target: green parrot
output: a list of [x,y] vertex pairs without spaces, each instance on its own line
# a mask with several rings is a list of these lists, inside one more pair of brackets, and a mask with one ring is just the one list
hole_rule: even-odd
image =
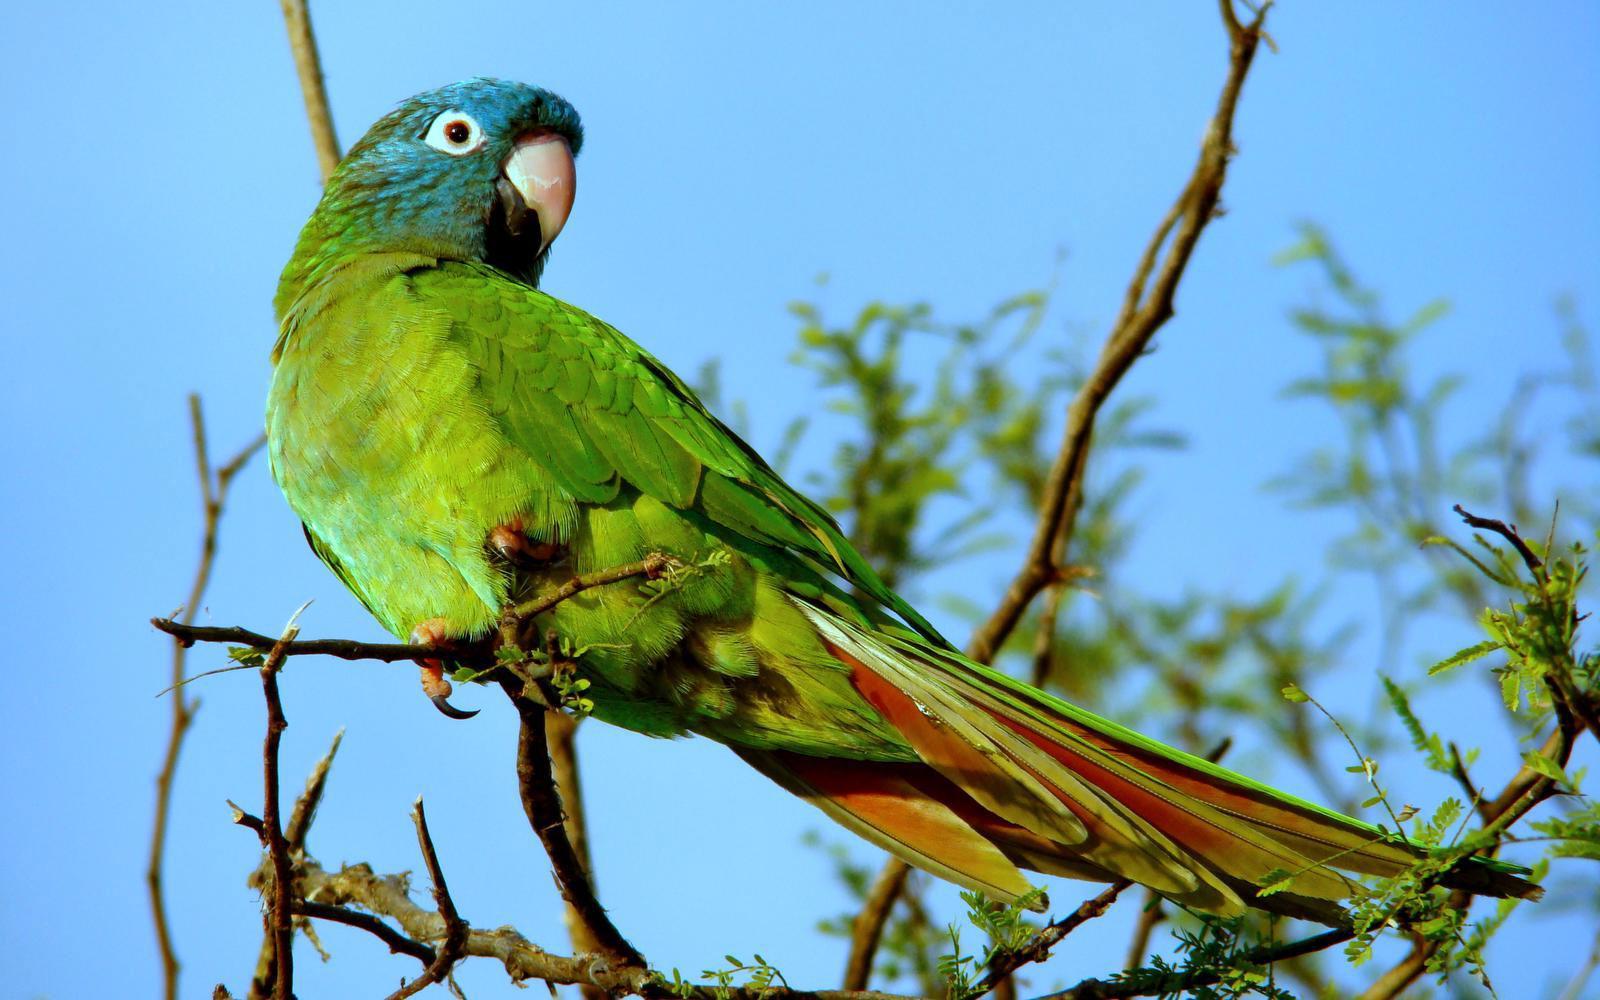
[[[789,486],[660,362],[608,324],[537,289],[540,272],[572,206],[582,130],[576,110],[553,92],[481,78],[420,94],[376,122],[337,167],[282,274],[274,305],[280,325],[266,415],[272,472],[317,554],[392,634],[431,644],[486,636],[508,604],[581,575],[664,553],[684,568],[667,587],[642,587],[637,580],[591,589],[555,606],[537,622],[570,642],[597,718],[650,736],[706,735],[869,841],[928,872],[1007,902],[1030,891],[1021,869],[1093,881],[1133,880],[1182,905],[1227,915],[1252,907],[1338,924],[1353,874],[1392,876],[1420,857],[1404,840],[1143,736],[963,657],[876,575],[824,509]],[[1493,896],[1535,897],[1540,891],[1510,864],[1474,859],[1453,869],[1445,884]],[[424,688],[444,707],[449,688],[436,663],[424,668]],[[1261,895],[1264,882],[1293,872],[1288,889]]]

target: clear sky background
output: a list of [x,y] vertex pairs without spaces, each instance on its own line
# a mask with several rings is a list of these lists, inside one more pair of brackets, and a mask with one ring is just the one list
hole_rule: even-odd
[[[340,137],[347,144],[402,97],[464,76],[495,75],[541,83],[572,99],[587,124],[578,203],[545,287],[614,323],[683,373],[721,358],[728,394],[748,401],[756,447],[771,450],[787,420],[816,406],[809,380],[785,370],[795,330],[783,307],[830,273],[822,301],[839,317],[872,298],[930,301],[947,318],[976,317],[1002,297],[1046,283],[1067,252],[1047,337],[1097,336],[1107,327],[1136,254],[1189,170],[1226,61],[1210,4],[526,4],[318,3],[314,12]],[[225,454],[259,429],[277,273],[318,194],[317,175],[277,4],[7,4],[0,18],[0,91],[7,96],[0,261],[5,377],[0,512],[8,694],[0,702],[0,940],[6,940],[8,997],[150,996],[160,980],[142,881],[155,768],[166,730],[167,641],[145,623],[181,602],[192,571],[199,520],[183,394],[203,391],[216,454]],[[1600,9],[1591,3],[1310,3],[1284,3],[1243,98],[1225,217],[1206,233],[1157,354],[1138,365],[1127,389],[1159,398],[1158,422],[1187,431],[1191,448],[1153,460],[1127,585],[1167,593],[1196,582],[1249,595],[1295,566],[1313,575],[1342,518],[1292,510],[1260,485],[1334,425],[1314,406],[1282,400],[1280,386],[1315,367],[1315,348],[1284,319],[1313,284],[1310,272],[1270,266],[1303,217],[1322,221],[1399,314],[1442,295],[1455,312],[1428,335],[1423,371],[1460,370],[1469,382],[1446,416],[1474,433],[1522,372],[1562,366],[1552,301],[1569,292],[1591,321],[1600,300]],[[580,736],[602,898],[655,965],[692,972],[758,950],[801,986],[835,985],[845,948],[812,928],[845,903],[822,854],[799,846],[806,829],[848,837],[707,741],[656,742],[592,724]],[[556,952],[567,947],[545,862],[530,838],[513,787],[514,714],[491,691],[465,691],[459,702],[485,709],[471,724],[444,721],[418,694],[414,669],[298,660],[285,675],[284,781],[291,793],[341,725],[347,737],[310,846],[324,864],[365,859],[382,872],[420,867],[407,809],[422,792],[458,905],[477,926],[512,923]],[[260,691],[253,675],[237,672],[197,684],[202,704],[177,784],[168,876],[186,997],[245,983],[260,940],[259,902],[243,879],[259,857],[253,836],[228,824],[225,796],[259,808]],[[238,483],[204,620],[273,629],[307,597],[306,634],[378,639],[380,631],[309,553],[262,462]],[[1504,996],[1549,995],[1583,959],[1595,931],[1585,918],[1552,914],[1498,941],[1490,957]],[[359,933],[321,927],[332,962],[298,952],[301,996],[375,995],[417,969]],[[1111,970],[1134,907],[1077,934],[1035,986]],[[923,586],[991,604],[1018,556],[1008,551]],[[1368,633],[1313,694],[1369,689],[1374,648]],[[1498,724],[1476,689],[1458,685],[1460,700],[1431,706],[1468,729]],[[471,997],[511,995],[500,970],[475,961],[460,976]],[[1419,639],[1418,663],[1474,641],[1458,624]],[[1339,619],[1370,618],[1373,593],[1351,582],[1335,591]],[[1061,912],[1092,890],[1063,882],[1051,894]],[[1449,790],[1418,779],[1400,797],[1435,800]],[[1592,467],[1545,474],[1594,487]],[[220,666],[220,651],[198,650],[192,669]]]

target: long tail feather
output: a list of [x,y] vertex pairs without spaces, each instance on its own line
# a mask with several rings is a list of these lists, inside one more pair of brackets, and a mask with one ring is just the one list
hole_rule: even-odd
[[[917,638],[866,627],[799,601],[828,652],[849,670],[855,689],[903,736],[923,764],[875,764],[773,752],[741,751],[758,768],[904,859],[952,880],[1009,900],[1022,892],[1017,866],[1081,879],[1131,878],[1187,906],[1232,915],[1251,905],[1335,924],[1354,883],[1342,871],[1381,876],[1397,875],[1421,856],[1421,850],[1376,827],[1282,793],[1200,758],[1175,750]],[[1541,890],[1519,877],[1525,870],[1500,862],[1477,860],[1458,867],[1446,884],[1489,895],[1537,898]],[[1284,883],[1288,890],[1259,895],[1266,882]]]

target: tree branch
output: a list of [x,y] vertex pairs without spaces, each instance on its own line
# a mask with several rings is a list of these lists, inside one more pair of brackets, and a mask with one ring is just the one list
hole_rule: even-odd
[[1019,950],[999,952],[991,962],[984,978],[976,988],[986,992],[992,989],[1001,981],[1023,966],[1045,960],[1056,945],[1085,923],[1103,916],[1124,890],[1134,884],[1129,880],[1121,878],[1081,904],[1075,911],[1045,927]]
[[[502,641],[498,635],[475,643],[457,642],[439,646],[404,643],[370,643],[339,639],[298,640],[281,645],[284,657],[324,655],[346,660],[411,661],[438,659],[478,667],[493,666],[497,661],[494,653]],[[655,552],[644,559],[586,574],[581,574],[507,611],[507,621],[515,630],[568,599],[587,590],[637,577],[655,578],[677,563],[672,557]],[[150,619],[152,626],[174,637],[186,647],[198,642],[235,644],[262,651],[278,648],[281,640],[243,628],[197,626],[162,616]]]
[[319,52],[310,18],[306,0],[280,0],[294,60],[322,181],[326,182],[341,158],[340,147],[336,137],[324,81]]
[[405,1000],[431,985],[445,981],[457,961],[464,957],[464,951],[470,927],[460,916],[452,899],[427,826],[423,801],[420,795],[414,805],[412,815],[416,828],[419,844],[429,876],[433,884],[433,894],[437,912],[445,923],[445,934],[442,946],[421,976],[392,993],[387,1000]]
[[292,618],[259,669],[267,711],[267,722],[263,745],[263,814],[258,821],[236,808],[236,822],[249,826],[257,832],[271,863],[270,906],[264,918],[265,928],[263,958],[252,981],[250,996],[289,1000],[293,999],[293,877],[289,843],[281,823],[279,788],[279,758],[282,733],[287,727],[277,683],[277,675],[285,659],[284,647],[298,635],[298,626]]
[[[551,711],[544,713],[546,736],[557,794],[564,806],[566,830],[579,864],[587,874],[592,890],[596,886],[593,861],[588,848],[585,812],[577,760],[575,737],[579,720],[564,712]],[[595,953],[600,946],[576,909],[563,901],[563,917],[574,953]],[[580,985],[580,992],[586,1000],[605,1000],[603,991],[591,985]]]
[[544,715],[547,709],[525,696],[516,680],[504,679],[501,684],[519,713],[520,725],[516,767],[520,797],[529,822],[548,855],[560,894],[605,957],[618,966],[645,969],[644,959],[612,923],[595,896],[586,871],[567,834],[560,798],[555,784],[546,738]]
[[[1086,979],[1069,988],[1040,998],[1040,1000],[1126,1000],[1133,997],[1179,995],[1194,988],[1213,985],[1220,981],[1222,975],[1215,969],[1206,969],[1188,973],[1180,973],[1154,981],[1108,982],[1097,979]],[[1349,940],[1354,933],[1346,929],[1333,929],[1298,941],[1259,947],[1244,953],[1234,967],[1240,965],[1263,966],[1317,952]]]
[[1240,24],[1228,0],[1222,0],[1223,18],[1230,42],[1229,69],[1192,175],[1148,243],[1125,293],[1122,309],[1103,347],[1097,365],[1070,404],[1063,442],[1047,481],[1039,520],[1023,566],[1007,588],[1001,604],[973,637],[968,654],[989,663],[1040,591],[1057,582],[1062,555],[1071,537],[1083,487],[1084,473],[1096,417],[1104,402],[1164,323],[1174,314],[1174,295],[1204,228],[1216,214],[1232,148],[1232,127],[1239,96],[1263,35],[1262,25],[1270,3],[1263,5],[1248,25]]
[[[181,965],[177,957],[166,911],[163,880],[166,838],[174,779],[183,744],[200,704],[179,690],[173,692],[171,722],[166,748],[156,780],[156,798],[146,876],[152,918],[163,970],[165,1000],[176,1000]],[[185,625],[191,623],[203,602],[215,560],[221,519],[233,478],[265,443],[265,437],[258,437],[214,472],[210,465],[206,430],[200,396],[190,393],[188,403],[202,504],[203,524],[200,552],[192,584],[180,618]],[[186,676],[187,644],[174,642],[170,673],[172,687],[181,688]]]
[[[761,992],[733,987],[723,989],[690,984],[675,994],[666,983],[642,967],[611,965],[592,956],[563,956],[544,951],[509,926],[492,930],[469,928],[462,949],[464,956],[487,958],[500,963],[513,983],[539,980],[555,985],[590,985],[611,995],[678,996],[690,1000],[710,1000],[722,996],[730,1000],[896,1000],[912,1000],[903,996],[873,991],[808,991],[775,987]],[[300,862],[296,895],[308,901],[302,905],[307,916],[338,921],[373,933],[396,951],[432,962],[435,952],[418,942],[438,939],[446,933],[446,920],[438,913],[424,909],[410,898],[404,875],[378,875],[366,864],[348,865],[330,874],[309,858]],[[396,921],[399,932],[383,924],[379,917]],[[349,907],[359,907],[370,915],[359,913]]]

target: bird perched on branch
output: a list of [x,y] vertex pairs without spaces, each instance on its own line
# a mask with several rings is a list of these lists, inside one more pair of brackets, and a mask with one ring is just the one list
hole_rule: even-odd
[[[282,275],[275,303],[280,326],[266,416],[273,473],[319,556],[392,634],[432,645],[485,637],[508,606],[583,574],[659,556],[675,567],[663,581],[629,580],[580,592],[538,616],[537,627],[562,637],[599,719],[652,736],[707,735],[856,833],[933,874],[1008,902],[1030,891],[1021,869],[1090,880],[1132,879],[1181,904],[1228,915],[1250,906],[1337,923],[1354,874],[1395,875],[1420,856],[1401,839],[1142,736],[963,657],[873,571],[824,510],[788,485],[660,362],[608,324],[537,289],[540,273],[573,205],[582,127],[573,106],[545,89],[483,78],[419,94],[376,123],[337,166]],[[1444,884],[1500,897],[1538,894],[1512,865],[1472,858],[1450,870]],[[447,708],[443,664],[424,666],[424,689]]]

